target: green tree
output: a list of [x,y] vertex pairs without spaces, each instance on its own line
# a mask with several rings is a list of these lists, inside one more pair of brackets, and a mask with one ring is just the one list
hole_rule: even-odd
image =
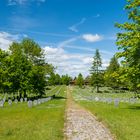
[[67,73],[66,75],[62,75],[61,80],[62,84],[65,85],[69,85],[72,78],[70,76],[69,77]]
[[84,84],[84,79],[81,73],[80,72],[76,80],[76,85],[77,85],[81,88]]
[[90,68],[91,76],[91,86],[92,84],[95,88],[96,87],[97,94],[99,91],[99,87],[101,86],[103,78],[102,80],[102,73],[101,75],[102,71],[101,73],[102,62],[100,54],[98,49],[96,49],[95,56],[94,54],[91,70]]
[[0,49],[0,91],[3,93],[8,92],[10,88],[12,85],[12,84],[9,80],[8,74],[8,70],[10,62],[9,55],[8,53]]
[[119,74],[119,70],[120,66],[118,62],[118,60],[115,56],[114,54],[113,58],[111,58],[109,66],[108,66],[104,76],[105,78],[105,82],[107,86],[109,86],[113,88],[119,87],[119,79],[118,81]]
[[56,74],[55,77],[55,83],[56,85],[60,85],[61,83],[61,78],[59,74]]
[[49,75],[54,72],[54,67],[51,65],[45,62],[44,52],[41,48],[37,43],[30,39],[23,39],[20,43],[16,42],[13,42],[10,46],[9,51],[5,52],[0,49],[0,90],[5,93],[16,93],[18,92],[20,97],[23,96],[23,97],[27,96],[27,93],[33,93],[41,96],[45,93],[45,89],[47,82],[48,75]]
[[122,32],[117,34],[117,40],[116,44],[118,45],[118,49],[121,50],[117,55],[119,58],[123,58],[122,65],[123,63],[123,67],[127,70],[123,70],[125,76],[121,76],[121,77],[126,79],[131,83],[129,87],[134,90],[137,91],[140,89],[140,1],[138,0],[128,0],[128,3],[125,8],[128,12],[128,20],[131,22],[126,22],[122,24],[118,24],[117,22],[116,27],[117,27],[122,30]]

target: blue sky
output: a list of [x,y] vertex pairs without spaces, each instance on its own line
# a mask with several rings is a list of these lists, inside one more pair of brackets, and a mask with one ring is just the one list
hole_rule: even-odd
[[84,76],[88,75],[95,49],[99,49],[101,53],[103,62],[103,68],[107,66],[110,59],[117,50],[117,46],[115,45],[116,35],[119,30],[113,26],[117,22],[122,23],[127,20],[127,14],[124,8],[127,0],[0,0],[0,7],[1,10],[0,15],[0,47],[6,50],[10,44],[14,41],[20,41],[23,37],[28,37],[33,39],[40,44],[40,45],[45,51],[46,61],[53,64],[53,65],[58,67],[56,71],[60,74],[65,74],[67,73],[73,76],[77,75],[80,71]]

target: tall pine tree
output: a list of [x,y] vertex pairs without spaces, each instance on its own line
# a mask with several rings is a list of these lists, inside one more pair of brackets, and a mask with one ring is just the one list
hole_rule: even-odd
[[91,70],[90,68],[91,76],[91,86],[92,84],[95,88],[96,86],[97,94],[99,91],[99,87],[101,86],[102,82],[102,74],[101,70],[102,64],[101,56],[98,49],[96,49],[95,56],[94,54]]

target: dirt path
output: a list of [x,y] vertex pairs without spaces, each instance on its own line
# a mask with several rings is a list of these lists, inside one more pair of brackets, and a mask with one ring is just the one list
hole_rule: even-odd
[[108,129],[101,123],[96,120],[95,116],[94,116],[89,112],[78,105],[74,102],[72,98],[70,89],[68,87],[67,89],[67,106],[66,115],[65,132],[65,140],[113,140],[113,139]]

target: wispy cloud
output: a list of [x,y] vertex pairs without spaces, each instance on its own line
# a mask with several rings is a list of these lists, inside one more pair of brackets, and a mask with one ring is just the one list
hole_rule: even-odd
[[32,2],[42,3],[46,1],[47,0],[8,0],[8,4],[9,6],[18,5],[23,5],[28,4]]
[[93,35],[94,34],[85,34],[81,36],[83,37],[82,38],[88,42],[96,42],[102,40],[102,36],[101,36],[97,34]]
[[40,22],[37,20],[27,16],[13,16],[9,18],[9,22],[11,26],[15,29],[19,29],[25,31],[23,30],[31,28],[35,27],[40,26]]
[[[85,18],[83,18],[78,22],[69,27],[68,29],[74,32],[79,32],[78,27],[83,24],[86,23],[84,22],[90,18],[91,17],[87,18],[83,17]],[[99,18],[100,16],[100,14],[98,14],[92,17],[93,18]]]
[[98,14],[94,16],[92,17],[94,18],[98,18],[102,15]]
[[69,26],[69,30],[73,31],[74,32],[79,32],[78,27],[83,24],[84,24],[84,23],[86,20],[86,18],[82,18],[81,21],[75,24],[70,27]]
[[95,34],[85,34],[77,36],[74,37],[63,41],[58,44],[58,47],[62,48],[70,46],[70,44],[80,39],[83,40],[87,41],[88,42],[95,42],[99,41],[103,39],[103,37],[97,34],[93,35]]
[[58,47],[61,48],[65,47],[71,43],[77,41],[80,37],[81,36],[77,36],[72,38],[71,38],[63,41],[58,44]]

